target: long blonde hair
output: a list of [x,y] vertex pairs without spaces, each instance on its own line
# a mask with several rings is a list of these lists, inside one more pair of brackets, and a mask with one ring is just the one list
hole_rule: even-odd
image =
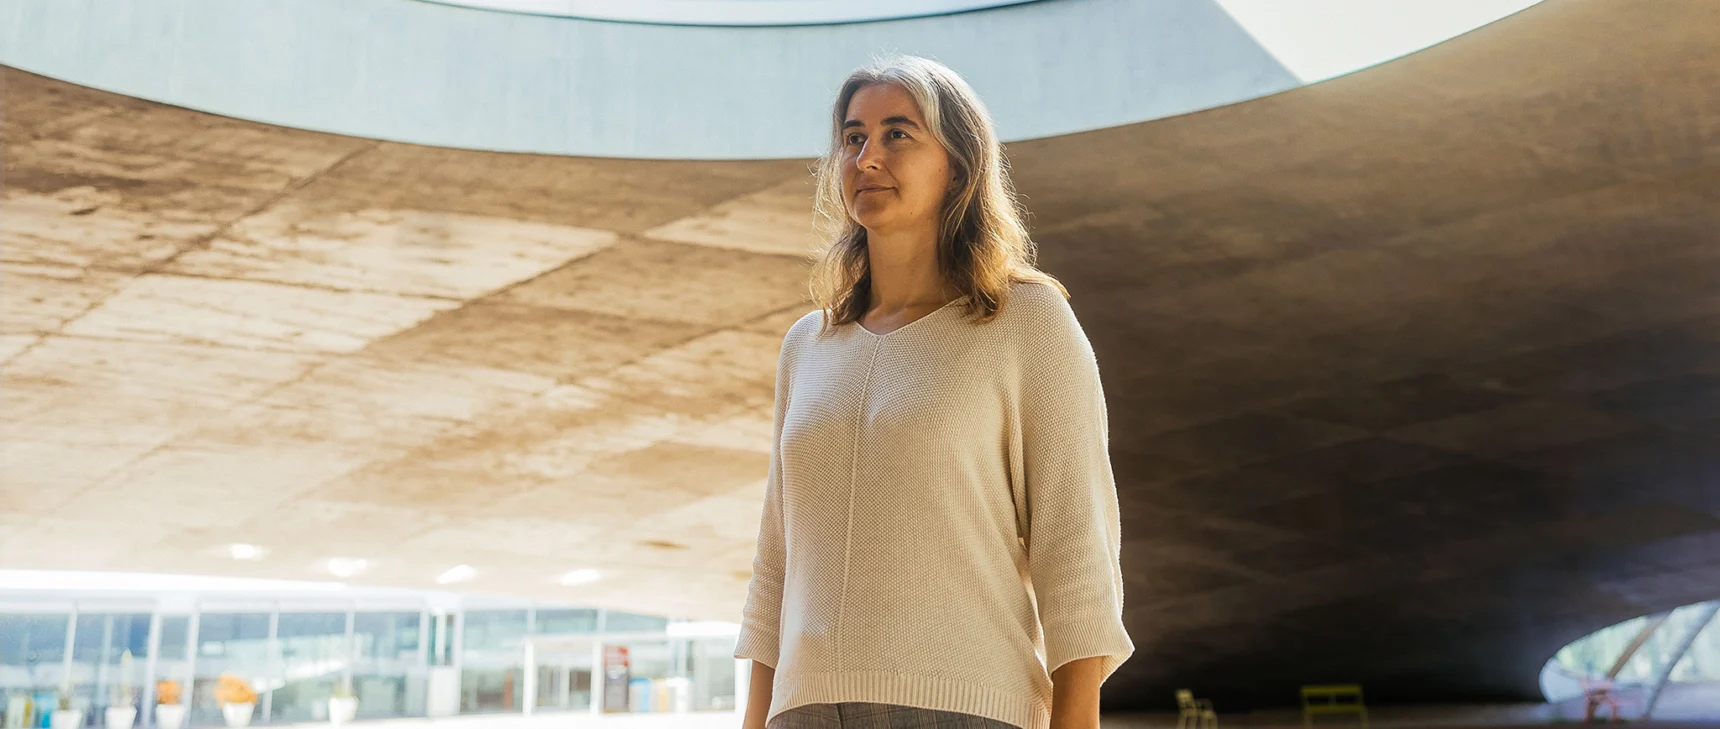
[[939,268],[947,283],[967,296],[966,313],[984,323],[993,320],[1006,304],[1013,281],[1036,281],[1051,285],[1067,298],[1069,292],[1053,277],[1035,268],[1036,250],[1026,230],[1025,215],[1007,175],[1007,165],[988,112],[972,88],[955,71],[935,61],[915,56],[896,56],[879,60],[848,75],[833,105],[830,150],[817,162],[815,204],[819,225],[830,244],[814,265],[811,285],[814,302],[825,310],[826,327],[858,321],[869,306],[871,274],[867,252],[867,230],[849,216],[842,190],[843,126],[851,98],[862,88],[879,82],[900,85],[916,102],[932,135],[948,154],[959,176],[944,203],[937,245]]

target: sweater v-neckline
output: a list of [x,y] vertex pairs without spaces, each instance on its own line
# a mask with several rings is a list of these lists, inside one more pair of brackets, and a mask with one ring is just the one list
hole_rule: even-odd
[[882,334],[873,332],[865,327],[858,319],[853,322],[854,326],[866,335],[877,340],[885,339],[897,333],[914,326],[940,313],[954,305],[968,299],[968,295],[962,295],[948,302],[940,307],[898,327]]

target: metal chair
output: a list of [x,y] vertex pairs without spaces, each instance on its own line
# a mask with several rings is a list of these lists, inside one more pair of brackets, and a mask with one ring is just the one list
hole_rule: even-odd
[[1194,699],[1190,690],[1184,689],[1176,691],[1176,696],[1180,711],[1178,720],[1177,729],[1217,729],[1217,719],[1215,711],[1210,701]]
[[1580,684],[1585,704],[1584,724],[1594,723],[1600,707],[1604,705],[1610,710],[1610,722],[1620,721],[1620,710],[1615,683],[1611,679],[1583,677]]

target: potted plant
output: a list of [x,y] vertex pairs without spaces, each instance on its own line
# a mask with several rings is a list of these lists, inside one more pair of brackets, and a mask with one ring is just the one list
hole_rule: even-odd
[[358,700],[352,689],[349,677],[343,677],[342,681],[336,686],[329,701],[329,718],[332,725],[341,726],[352,722],[356,716]]
[[131,683],[133,660],[132,654],[129,650],[123,653],[120,664],[119,680],[113,688],[109,706],[105,710],[105,729],[130,729],[135,723],[137,716],[137,708],[135,704],[137,689]]
[[186,716],[186,706],[181,703],[181,685],[176,681],[168,679],[159,681],[156,686],[156,724],[159,729],[182,729]]
[[221,705],[224,719],[228,727],[245,727],[249,725],[252,718],[255,706],[256,694],[246,682],[232,674],[221,674],[215,692],[216,699]]
[[77,729],[83,725],[84,712],[72,708],[73,692],[69,682],[62,684],[58,692],[58,708],[51,713],[50,724],[51,729]]
[[[4,713],[8,722],[24,722],[31,711],[31,708],[28,695],[21,692],[10,692],[7,696]],[[16,720],[10,719],[17,716]]]

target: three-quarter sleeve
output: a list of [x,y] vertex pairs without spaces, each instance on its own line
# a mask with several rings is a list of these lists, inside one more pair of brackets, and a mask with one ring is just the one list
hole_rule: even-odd
[[753,569],[734,658],[750,659],[774,668],[778,665],[780,649],[780,624],[786,561],[786,543],[782,512],[782,474],[780,446],[789,389],[789,347],[785,341],[777,366],[774,401],[774,424],[762,514]]
[[1022,345],[1017,424],[1026,510],[1028,566],[1043,635],[1048,674],[1072,660],[1103,656],[1101,680],[1109,677],[1135,650],[1122,621],[1123,585],[1120,564],[1120,522],[1118,500],[1109,457],[1107,411],[1094,351],[1069,306],[1060,296],[1050,302],[1036,302],[1032,336]]

